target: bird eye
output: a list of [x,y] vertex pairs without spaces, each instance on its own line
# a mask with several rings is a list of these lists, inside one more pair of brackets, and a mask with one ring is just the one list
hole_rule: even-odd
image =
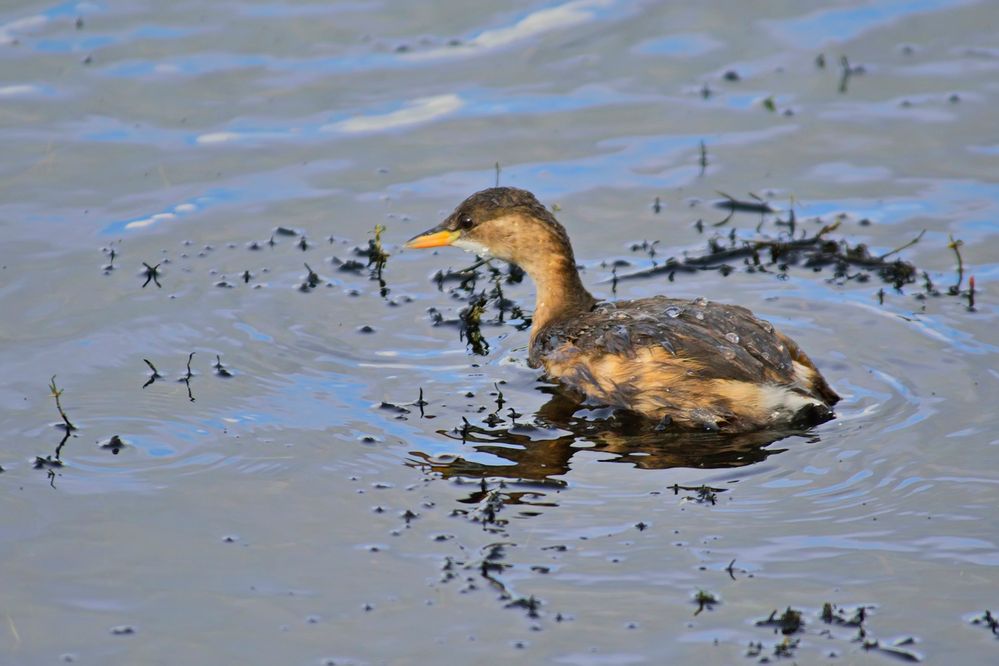
[[471,215],[466,214],[460,218],[459,223],[459,228],[464,229],[470,229],[473,225],[473,219]]

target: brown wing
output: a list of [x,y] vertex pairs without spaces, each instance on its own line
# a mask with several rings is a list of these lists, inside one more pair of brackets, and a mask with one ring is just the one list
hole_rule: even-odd
[[699,377],[788,384],[794,382],[794,352],[801,352],[770,324],[757,318],[747,308],[710,302],[703,299],[688,300],[654,297],[640,300],[601,304],[594,310],[541,331],[536,338],[532,356],[540,356],[569,344],[591,355],[608,354],[632,356],[644,347],[661,348],[677,359],[696,360],[698,368],[691,367]]
[[532,344],[531,359],[567,386],[598,402],[636,411],[658,419],[667,417],[679,426],[750,430],[796,420],[803,410],[809,412],[805,420],[822,421],[832,416],[826,405],[835,395],[796,345],[743,307],[708,302],[700,298],[692,301],[657,297],[614,304],[602,304],[592,311],[559,322],[538,332]]

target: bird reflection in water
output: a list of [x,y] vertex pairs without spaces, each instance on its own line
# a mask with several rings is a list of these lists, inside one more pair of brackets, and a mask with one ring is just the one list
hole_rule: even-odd
[[641,469],[665,469],[679,467],[702,469],[734,468],[751,465],[788,449],[769,446],[777,441],[792,437],[807,437],[814,442],[816,435],[802,430],[769,430],[744,433],[694,432],[659,428],[647,419],[611,409],[579,410],[580,403],[555,385],[541,389],[553,396],[535,415],[534,423],[515,423],[505,427],[489,428],[465,422],[461,427],[437,431],[441,435],[473,446],[475,452],[508,462],[495,464],[475,461],[461,456],[435,456],[412,450],[409,464],[448,479],[465,480],[482,479],[464,503],[480,503],[490,492],[484,480],[491,479],[516,481],[519,488],[528,487],[533,490],[500,492],[504,504],[544,505],[544,489],[556,490],[568,486],[564,478],[571,470],[571,459],[577,451],[596,452],[607,456],[602,462],[626,463]]

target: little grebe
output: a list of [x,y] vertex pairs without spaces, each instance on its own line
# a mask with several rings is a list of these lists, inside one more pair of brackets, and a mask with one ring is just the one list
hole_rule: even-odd
[[658,296],[629,301],[599,302],[582,285],[566,230],[529,191],[499,186],[474,193],[439,225],[409,240],[407,248],[427,248],[452,245],[485,257],[495,257],[521,266],[535,282],[537,293],[530,338],[529,362],[576,393],[604,405],[630,410],[678,428],[746,432],[765,428],[812,425],[834,418],[831,408],[839,399],[803,351],[791,340],[741,306]]

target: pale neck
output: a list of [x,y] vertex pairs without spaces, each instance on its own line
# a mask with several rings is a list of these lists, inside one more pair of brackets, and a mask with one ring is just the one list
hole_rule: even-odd
[[559,319],[571,316],[576,313],[589,311],[597,301],[583,286],[579,274],[571,257],[560,256],[550,258],[542,264],[524,267],[535,283],[537,292],[535,309],[533,315],[531,333],[532,342],[537,334],[546,326]]

